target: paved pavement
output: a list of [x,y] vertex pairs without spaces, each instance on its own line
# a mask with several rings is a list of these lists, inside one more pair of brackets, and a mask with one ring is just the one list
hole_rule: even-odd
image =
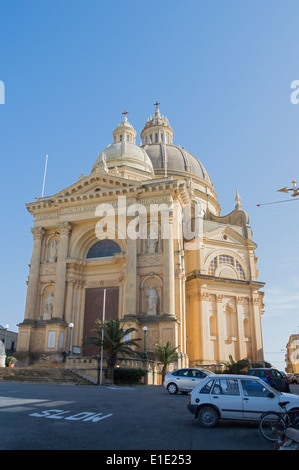
[[[273,445],[263,439],[259,432],[257,423],[251,422],[220,421],[215,429],[202,429],[187,409],[188,396],[179,394],[171,396],[163,387],[145,386],[125,387],[73,386],[37,384],[5,383],[1,382],[0,387],[0,450],[86,450],[129,451],[138,450],[173,451],[180,452],[184,455],[194,450],[271,450]],[[299,395],[299,385],[293,385],[291,390]]]

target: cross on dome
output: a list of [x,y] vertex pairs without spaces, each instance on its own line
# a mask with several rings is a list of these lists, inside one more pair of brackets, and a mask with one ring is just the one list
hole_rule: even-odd
[[129,114],[129,112],[125,109],[126,110],[122,113],[124,116],[124,120],[127,120],[127,114]]

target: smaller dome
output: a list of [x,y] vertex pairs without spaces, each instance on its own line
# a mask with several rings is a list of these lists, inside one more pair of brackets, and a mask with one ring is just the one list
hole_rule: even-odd
[[158,106],[160,103],[156,102],[155,105],[156,107],[154,117],[148,118],[144,127],[141,133],[142,145],[148,145],[156,143],[172,144],[174,134],[167,117],[161,116]]
[[145,171],[151,175],[154,175],[153,167],[151,160],[144,149],[132,143],[123,141],[122,142],[118,142],[108,145],[99,155],[93,166],[92,171],[103,170],[110,171],[108,170],[117,167],[120,171],[123,166],[124,167]]
[[136,172],[141,171],[147,173],[145,175],[141,173],[141,178],[145,176],[147,178],[154,176],[154,172],[151,160],[143,148],[140,147],[135,144],[136,132],[133,127],[128,121],[126,116],[129,112],[125,110],[123,120],[116,128],[113,132],[113,136],[114,142],[106,147],[99,155],[93,166],[92,171],[102,171],[109,172],[110,169],[114,169],[118,175],[128,177],[129,171],[130,173],[129,177],[136,178]]
[[137,134],[135,130],[132,125],[128,122],[126,115],[128,114],[128,111],[125,111],[121,114],[124,114],[124,118],[123,120],[116,128],[113,132],[114,143],[119,142],[129,142],[135,144],[136,134]]

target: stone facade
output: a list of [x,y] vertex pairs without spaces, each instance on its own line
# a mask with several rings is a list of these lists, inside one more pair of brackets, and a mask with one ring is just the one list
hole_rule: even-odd
[[299,334],[294,334],[292,335],[291,335],[288,342],[286,346],[287,347],[286,362],[287,365],[286,370],[289,373],[299,373]]
[[[106,147],[98,156],[88,176],[81,175],[77,182],[50,197],[38,198],[26,206],[34,218],[33,237],[33,249],[30,268],[24,321],[19,326],[18,352],[25,354],[61,358],[68,352],[70,340],[70,323],[74,324],[72,331],[73,352],[80,355],[89,353],[83,347],[83,340],[94,326],[94,320],[103,315],[103,293],[106,289],[106,318],[121,318],[126,325],[137,329],[136,337],[141,338],[140,348],[143,352],[143,327],[147,325],[146,344],[148,353],[155,350],[155,344],[165,344],[169,340],[173,346],[178,346],[179,356],[178,366],[217,364],[228,359],[231,354],[235,360],[247,358],[257,361],[263,360],[261,317],[263,306],[262,283],[258,281],[257,260],[247,212],[243,212],[238,192],[234,210],[226,216],[221,216],[217,196],[210,177],[199,160],[184,149],[173,144],[173,132],[167,119],[162,116],[157,104],[154,117],[148,120],[142,132],[142,146],[135,145],[136,132],[125,117],[113,133],[114,142]],[[165,213],[167,217],[167,233],[163,230]],[[197,235],[189,237],[189,229]]]

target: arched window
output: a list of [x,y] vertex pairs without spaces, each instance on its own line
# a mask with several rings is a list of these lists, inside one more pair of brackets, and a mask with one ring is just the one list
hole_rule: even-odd
[[246,280],[245,279],[245,274],[243,269],[239,262],[236,259],[236,268],[238,272],[240,279]]
[[115,241],[111,240],[100,240],[93,245],[88,252],[87,257],[88,258],[96,258],[113,256],[115,253],[119,253],[121,252],[121,248],[120,247]]
[[219,255],[214,258],[211,262],[208,269],[208,275],[214,276],[216,270],[218,266],[223,265],[233,266],[236,270],[240,279],[245,281],[245,273],[242,267],[238,261],[231,256],[227,255]]

